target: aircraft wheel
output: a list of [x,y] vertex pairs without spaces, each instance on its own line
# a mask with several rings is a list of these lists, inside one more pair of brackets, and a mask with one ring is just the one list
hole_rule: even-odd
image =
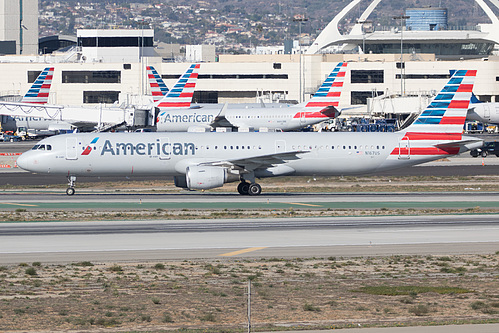
[[73,195],[74,195],[75,191],[75,189],[70,187],[71,188],[67,188],[66,193],[66,194],[70,196]]
[[249,193],[249,188],[250,184],[246,182],[242,182],[238,185],[237,189],[239,193],[239,194],[244,195],[248,195]]
[[249,185],[248,194],[251,196],[255,196],[260,195],[262,190],[260,185],[256,183],[254,183]]

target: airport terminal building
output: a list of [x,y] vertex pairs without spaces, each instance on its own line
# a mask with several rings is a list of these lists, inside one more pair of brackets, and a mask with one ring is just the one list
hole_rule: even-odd
[[[252,55],[219,55],[217,61],[202,62],[194,100],[201,103],[241,103],[291,101],[300,102],[308,100],[339,61],[349,62],[343,92],[341,96],[340,107],[356,106],[362,112],[368,112],[367,99],[378,96],[411,95],[428,94],[440,90],[450,76],[449,71],[459,69],[478,70],[474,92],[482,101],[499,101],[499,58],[492,53],[494,46],[499,44],[499,21],[495,15],[490,16],[492,24],[481,26],[480,31],[445,31],[441,15],[437,15],[438,25],[428,24],[428,30],[412,30],[366,33],[361,23],[356,24],[349,35],[338,35],[338,23],[359,1],[355,0],[334,18],[304,54]],[[28,89],[38,73],[49,64],[55,68],[49,100],[50,104],[67,105],[110,104],[146,104],[148,100],[141,97],[150,94],[146,72],[146,66],[154,66],[162,76],[167,86],[171,87],[190,64],[186,62],[168,62],[155,50],[153,29],[137,30],[78,30],[76,45],[61,53],[26,55],[0,55],[0,68],[4,79],[0,81],[0,96],[22,96]],[[328,47],[340,44],[351,50],[357,47],[358,51],[327,54]],[[364,22],[376,6],[372,5],[361,16],[358,22]],[[435,52],[431,45],[447,48],[450,53]],[[401,53],[400,44],[402,31],[405,46]],[[416,47],[423,44],[431,46],[428,50]]]

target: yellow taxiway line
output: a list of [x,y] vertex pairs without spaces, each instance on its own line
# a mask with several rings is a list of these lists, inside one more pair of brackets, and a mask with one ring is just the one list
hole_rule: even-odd
[[245,253],[261,250],[267,248],[265,247],[252,247],[254,248],[249,248],[236,251],[222,254],[217,255],[219,256],[233,256]]
[[285,204],[296,205],[306,206],[315,207],[323,207],[320,205],[309,204],[301,203],[297,203],[289,202]]
[[6,205],[21,206],[32,207],[36,207],[39,205],[26,204],[10,203],[6,202],[4,203],[0,203],[1,204]]

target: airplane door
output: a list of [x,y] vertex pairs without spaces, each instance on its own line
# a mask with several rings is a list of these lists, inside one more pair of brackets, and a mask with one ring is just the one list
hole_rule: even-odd
[[74,160],[78,159],[77,148],[78,147],[77,140],[78,142],[77,137],[70,137],[66,138],[66,159],[69,160]]
[[285,152],[286,150],[286,144],[284,140],[276,140],[275,143],[275,147],[276,153]]
[[300,117],[300,124],[303,125],[306,123],[306,112],[301,112]]
[[484,117],[486,120],[490,120],[490,108],[488,104],[486,103],[484,103]]
[[407,138],[405,137],[399,141],[399,159],[410,159],[410,140]]
[[171,158],[171,153],[172,149],[169,138],[163,137],[161,138],[160,139],[160,160],[167,160]]

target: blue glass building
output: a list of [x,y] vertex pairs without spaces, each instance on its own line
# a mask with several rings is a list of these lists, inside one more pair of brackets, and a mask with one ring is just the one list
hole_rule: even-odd
[[406,20],[406,27],[408,30],[419,31],[428,31],[447,30],[448,20],[448,12],[446,8],[430,8],[411,8],[406,10],[406,15],[411,17]]

